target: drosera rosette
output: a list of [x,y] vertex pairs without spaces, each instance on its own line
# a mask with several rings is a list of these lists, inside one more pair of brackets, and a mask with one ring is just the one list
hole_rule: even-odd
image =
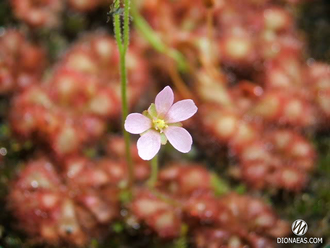
[[193,141],[191,136],[187,130],[183,128],[181,122],[186,120],[193,116],[198,110],[193,100],[187,99],[179,101],[173,104],[174,100],[174,94],[172,90],[168,85],[160,92],[159,92],[155,99],[155,103],[152,103],[148,109],[141,114],[139,113],[133,113],[128,115],[125,121],[125,130],[130,133],[135,134],[140,134],[141,136],[137,142],[138,154],[144,160],[152,160],[160,149],[161,145],[165,145],[169,141],[175,149],[183,153],[188,153],[191,149]]

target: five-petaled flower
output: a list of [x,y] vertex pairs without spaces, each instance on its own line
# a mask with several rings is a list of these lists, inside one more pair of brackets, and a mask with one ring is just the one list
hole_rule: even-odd
[[179,101],[173,104],[174,100],[174,95],[172,89],[168,85],[160,92],[159,92],[155,99],[155,104],[151,104],[149,108],[141,114],[139,113],[133,113],[128,115],[125,121],[125,128],[129,133],[141,135],[137,143],[138,152],[140,157],[145,160],[151,160],[158,152],[160,150],[161,144],[166,144],[167,140],[179,151],[183,153],[187,153],[191,150],[192,138],[188,131],[180,126],[182,126],[180,122],[186,120],[191,117],[197,112],[197,108],[193,100],[188,99]]

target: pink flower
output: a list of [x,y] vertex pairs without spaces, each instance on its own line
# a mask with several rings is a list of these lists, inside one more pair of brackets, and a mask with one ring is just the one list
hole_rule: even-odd
[[148,110],[144,111],[143,114],[135,113],[128,115],[125,121],[125,128],[127,132],[134,134],[140,134],[141,136],[137,143],[138,152],[140,157],[145,160],[151,160],[158,152],[160,150],[161,144],[166,144],[168,140],[179,152],[186,153],[191,150],[192,142],[192,138],[188,131],[182,127],[181,121],[187,120],[197,112],[197,108],[193,100],[188,99],[179,101],[174,104],[174,95],[172,89],[167,85],[161,92],[159,92],[155,99],[155,104],[151,104]]

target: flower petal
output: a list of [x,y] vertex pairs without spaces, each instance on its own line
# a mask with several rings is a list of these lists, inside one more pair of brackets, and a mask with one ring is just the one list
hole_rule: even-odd
[[144,160],[151,160],[158,152],[161,146],[161,138],[159,133],[155,131],[151,130],[149,130],[149,131],[142,135],[139,139],[137,143],[138,153],[140,157]]
[[163,116],[165,116],[173,104],[174,99],[174,95],[172,89],[168,86],[166,86],[163,90],[159,92],[155,99],[156,110],[157,110],[158,115]]
[[183,153],[186,153],[190,151],[191,150],[192,142],[192,138],[188,131],[185,129],[181,127],[174,126],[170,126],[164,130],[164,132],[167,138],[174,148]]
[[150,119],[143,115],[138,113],[132,113],[127,116],[124,126],[126,131],[133,134],[140,134],[151,128],[152,124]]
[[167,114],[166,118],[165,118],[167,123],[173,123],[182,121],[186,120],[191,117],[196,113],[198,109],[195,104],[193,100],[187,99],[185,100],[179,101],[174,104],[170,109]]

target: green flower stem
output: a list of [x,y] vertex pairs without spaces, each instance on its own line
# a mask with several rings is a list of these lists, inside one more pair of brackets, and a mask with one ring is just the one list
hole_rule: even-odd
[[151,161],[151,175],[148,181],[148,185],[150,188],[154,188],[157,181],[158,175],[158,155],[156,155]]
[[178,51],[172,48],[170,48],[165,44],[162,42],[160,38],[153,30],[145,20],[139,13],[136,6],[132,6],[132,17],[133,15],[135,25],[137,29],[145,38],[152,46],[153,48],[159,52],[168,56],[174,60],[175,60],[178,66],[181,71],[187,71],[188,67],[188,64],[186,60],[182,54]]
[[129,44],[129,33],[130,29],[129,25],[130,17],[130,0],[124,0],[124,51],[126,54]]
[[[123,52],[122,35],[121,30],[121,26],[120,15],[115,15],[113,16],[114,20],[114,28],[115,36],[117,44],[120,54],[120,56]],[[120,7],[120,3],[119,1],[115,1],[115,3],[114,8],[116,9]]]
[[128,185],[130,189],[133,184],[134,180],[134,169],[131,155],[130,142],[130,137],[129,133],[125,130],[124,125],[124,123],[128,114],[127,92],[127,77],[126,62],[126,58],[125,54],[121,56],[120,55],[121,66],[120,64],[121,70],[121,88],[122,108],[122,127],[124,136],[125,144],[125,150],[127,162],[128,170]]
[[[130,0],[125,0],[124,7],[124,26],[123,35],[122,35],[120,15],[116,14],[114,16],[114,30],[117,43],[120,55],[120,63],[121,85],[121,89],[122,111],[122,124],[123,132],[125,143],[125,148],[128,170],[128,188],[131,189],[134,181],[134,169],[131,155],[130,144],[130,136],[128,132],[124,128],[124,123],[128,114],[127,88],[127,77],[126,58],[126,54],[128,49],[129,41],[129,16]],[[116,9],[120,7],[120,2],[116,1],[114,6]]]

